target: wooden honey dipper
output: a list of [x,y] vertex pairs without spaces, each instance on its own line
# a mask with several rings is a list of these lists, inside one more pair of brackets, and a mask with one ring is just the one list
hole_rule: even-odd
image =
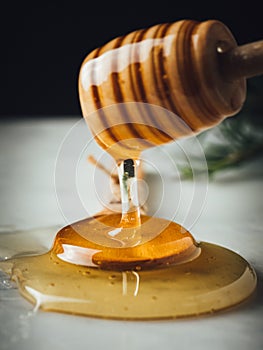
[[[233,35],[223,23],[215,20],[209,20],[201,23],[190,20],[184,20],[174,23],[157,25],[147,29],[139,30],[115,39],[90,53],[82,63],[79,79],[79,92],[83,115],[96,138],[97,142],[117,159],[124,159],[128,156],[136,158],[143,149],[198,132],[217,124],[227,117],[235,114],[242,108],[246,95],[246,78],[263,73],[263,41],[256,42],[238,47]],[[172,118],[175,114],[181,118]],[[136,139],[133,145],[132,139]]]
[[122,202],[122,213],[108,210],[64,228],[57,234],[51,253],[65,261],[79,265],[120,271],[150,269],[189,262],[200,256],[202,250],[190,233],[178,224],[160,218],[140,215],[140,207],[136,190],[131,193],[131,184],[136,185],[136,170],[138,166],[136,159],[144,149],[201,131],[218,123],[228,116],[235,114],[240,110],[245,99],[246,89],[245,78],[263,73],[263,41],[239,47],[227,27],[221,22],[213,20],[200,23],[188,19],[174,23],[157,25],[148,29],[139,30],[114,40],[90,53],[84,61],[80,70],[79,85],[80,100],[83,114],[97,142],[115,158],[118,164],[120,189]]

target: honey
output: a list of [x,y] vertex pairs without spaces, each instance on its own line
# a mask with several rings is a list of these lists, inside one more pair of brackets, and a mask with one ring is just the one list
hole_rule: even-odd
[[123,319],[165,319],[199,315],[218,311],[240,303],[251,295],[256,286],[256,276],[254,270],[244,259],[234,252],[219,246],[204,242],[197,243],[191,234],[178,224],[163,219],[140,215],[140,225],[120,225],[123,219],[122,214],[107,213],[83,220],[62,228],[57,234],[51,250],[41,255],[12,258],[0,263],[0,268],[16,281],[22,295],[35,305],[35,310],[56,311],[96,317]]
[[[0,268],[7,273],[17,282],[22,295],[40,309],[107,318],[126,319],[157,319],[182,317],[214,312],[238,304],[250,296],[256,286],[256,276],[254,270],[242,257],[230,250],[205,242],[196,242],[191,233],[178,224],[160,218],[141,215],[136,180],[136,174],[141,152],[151,147],[167,143],[178,138],[192,135],[218,123],[225,117],[236,113],[243,103],[245,90],[244,78],[235,83],[225,82],[218,76],[208,75],[206,70],[217,71],[216,42],[207,45],[208,40],[226,41],[230,47],[235,47],[235,40],[224,26],[216,21],[209,21],[202,24],[192,21],[181,21],[174,24],[165,24],[138,31],[116,39],[99,49],[94,50],[85,60],[81,68],[79,86],[81,104],[84,117],[97,143],[115,159],[118,167],[122,207],[122,213],[112,212],[96,215],[65,227],[58,232],[51,250],[41,255],[12,258],[0,263]],[[212,60],[199,53],[199,47],[209,49]],[[231,103],[235,96],[235,104]]]
[[[56,246],[62,236],[66,242],[69,236],[68,227],[61,230],[52,250],[42,255],[17,258],[0,263],[1,269],[10,274],[17,283],[20,291],[23,296],[35,305],[36,310],[40,308],[46,311],[56,311],[96,317],[124,319],[164,319],[198,315],[206,313],[212,313],[240,303],[252,293],[256,285],[256,277],[254,271],[244,259],[230,250],[211,244],[202,242],[198,244],[199,254],[192,260],[181,263],[176,262],[164,263],[159,267],[141,269],[140,263],[134,269],[122,271],[118,270],[106,270],[91,266],[77,265],[78,260],[83,264],[83,255],[77,249],[79,241],[72,238],[76,248],[77,260],[72,263],[68,255],[67,262],[61,260]],[[86,258],[86,265],[92,265],[90,261]]]

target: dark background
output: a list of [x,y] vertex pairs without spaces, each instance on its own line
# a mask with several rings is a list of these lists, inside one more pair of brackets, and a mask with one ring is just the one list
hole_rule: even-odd
[[1,34],[2,84],[0,116],[18,116],[22,117],[36,115],[81,115],[78,98],[77,85],[79,68],[86,55],[93,49],[105,43],[113,38],[137,29],[150,26],[159,23],[176,21],[182,19],[194,19],[198,20],[215,19],[221,20],[229,27],[239,44],[263,39],[263,27],[262,12],[260,2],[246,1],[237,5],[230,1],[224,5],[221,1],[213,1],[203,5],[199,2],[176,1],[173,8],[167,5],[162,7],[160,1],[146,12],[142,11],[139,6],[130,2],[123,2],[120,14],[105,8],[103,4],[98,2],[98,8],[91,7],[92,3],[87,1],[82,6],[75,2],[59,4],[55,2],[42,4],[37,2],[33,5],[22,1],[17,4],[11,1],[2,7]]

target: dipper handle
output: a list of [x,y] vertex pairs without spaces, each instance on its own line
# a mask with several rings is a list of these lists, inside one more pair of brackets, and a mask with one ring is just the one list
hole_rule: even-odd
[[223,74],[227,79],[234,80],[239,79],[244,77],[247,78],[263,74],[263,40],[255,42],[246,44],[225,52],[223,50],[219,44],[218,50],[219,54],[220,66]]

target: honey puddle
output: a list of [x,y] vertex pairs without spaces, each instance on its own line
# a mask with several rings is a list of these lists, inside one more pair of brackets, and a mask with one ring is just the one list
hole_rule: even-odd
[[[48,311],[55,311],[106,318],[129,319],[152,319],[173,318],[214,312],[239,303],[252,293],[256,285],[256,275],[248,263],[236,253],[222,247],[204,242],[196,243],[192,236],[178,224],[161,219],[141,216],[142,223],[141,228],[133,229],[134,247],[126,243],[127,232],[123,233],[123,229],[118,230],[114,229],[120,221],[120,214],[98,216],[84,220],[64,228],[58,232],[51,250],[42,255],[13,258],[0,262],[0,268],[11,276],[17,283],[21,294],[38,308]],[[96,230],[96,243],[92,240],[90,234]],[[153,230],[160,230],[160,234],[155,236]]]

